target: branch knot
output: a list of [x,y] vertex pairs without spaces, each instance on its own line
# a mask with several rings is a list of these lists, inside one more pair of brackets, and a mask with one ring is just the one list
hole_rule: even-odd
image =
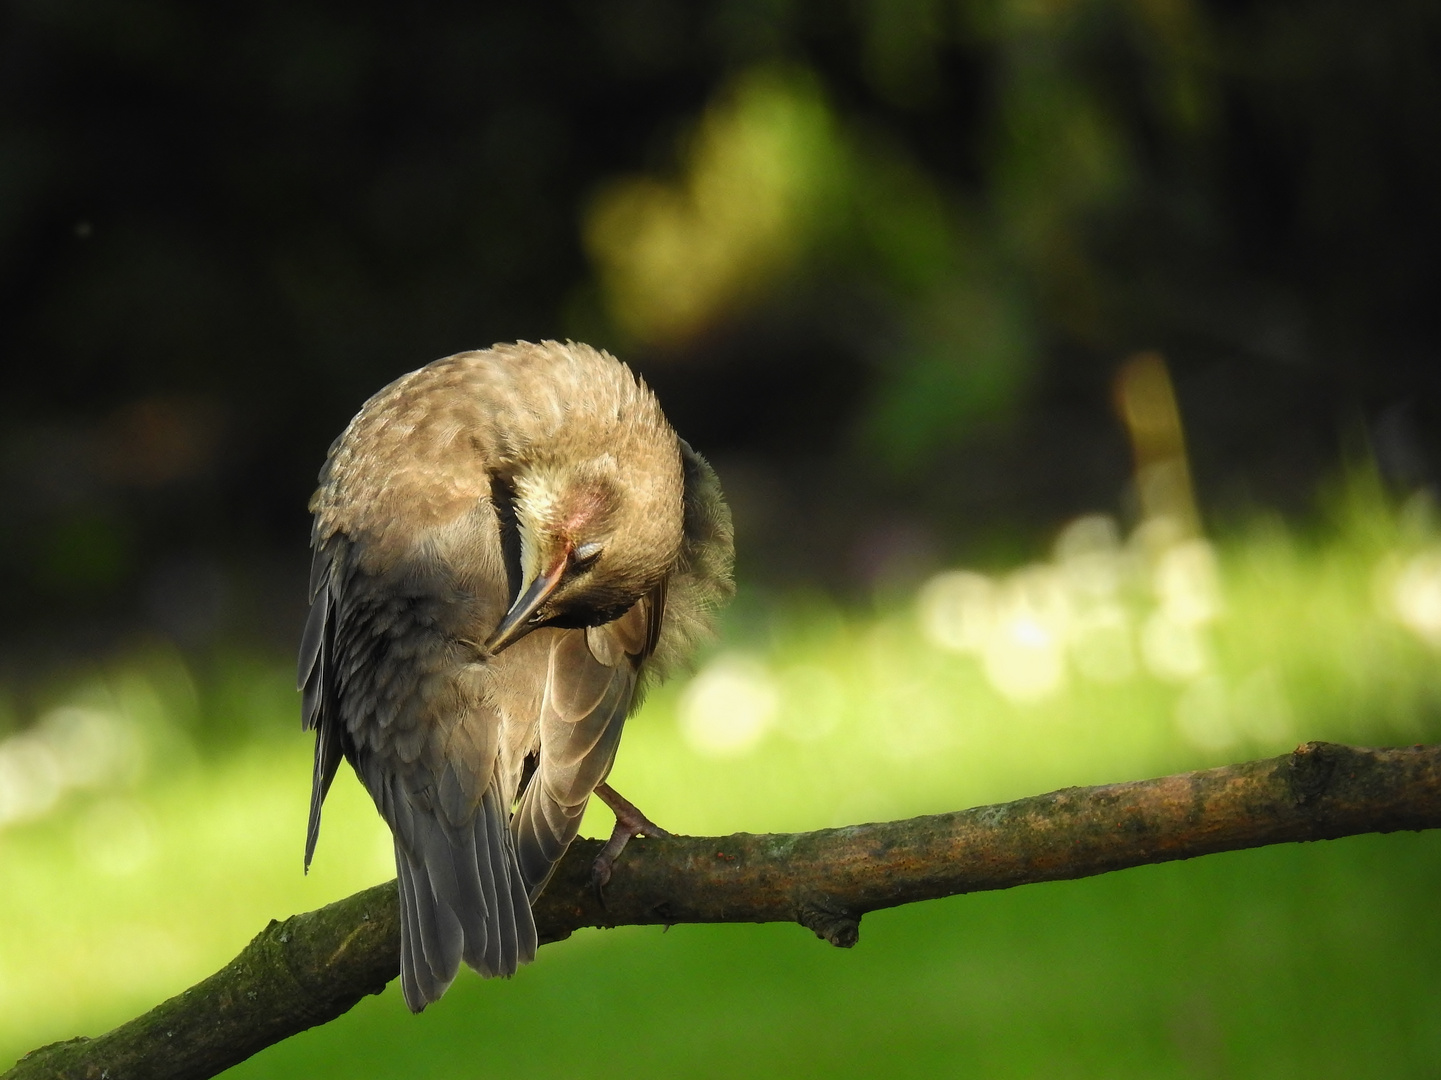
[[1288,763],[1290,767],[1289,785],[1295,805],[1299,807],[1313,804],[1324,797],[1331,783],[1343,747],[1329,742],[1312,741],[1301,745],[1289,756]]
[[841,948],[852,948],[858,941],[860,916],[818,901],[802,901],[797,914],[798,922],[832,945]]

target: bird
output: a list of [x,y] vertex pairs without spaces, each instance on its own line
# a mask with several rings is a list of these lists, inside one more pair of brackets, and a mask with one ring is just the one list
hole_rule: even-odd
[[312,501],[310,607],[298,659],[303,728],[316,733],[305,859],[307,873],[316,850],[322,806],[343,758],[348,761],[392,831],[401,913],[400,975],[405,1003],[416,1013],[445,994],[463,961],[485,977],[508,976],[535,957],[537,934],[531,907],[575,835],[592,792],[616,811],[616,826],[592,871],[602,888],[620,851],[634,835],[667,835],[607,784],[624,722],[649,687],[687,662],[733,593],[733,524],[715,472],[669,425],[651,388],[611,354],[574,341],[502,344],[441,358],[397,379],[369,398],[330,448]]

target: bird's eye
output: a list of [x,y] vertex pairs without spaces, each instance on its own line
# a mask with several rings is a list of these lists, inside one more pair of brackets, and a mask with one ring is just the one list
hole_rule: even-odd
[[570,561],[571,571],[576,572],[588,570],[595,564],[602,552],[602,544],[595,542],[590,542],[580,546],[572,552]]

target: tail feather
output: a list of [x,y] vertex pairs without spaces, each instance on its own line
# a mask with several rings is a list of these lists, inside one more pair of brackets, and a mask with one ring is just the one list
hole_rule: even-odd
[[434,852],[426,852],[414,870],[413,879],[417,887],[414,895],[424,960],[437,980],[449,985],[458,969],[464,945],[464,931],[457,911],[453,869],[447,857],[441,865]]
[[505,940],[513,940],[516,913],[509,905],[501,904],[500,896],[508,896],[508,852],[495,850],[491,842],[495,819],[505,820],[492,785],[483,796],[482,809],[473,824],[467,854],[478,867],[478,883],[482,889],[486,918],[482,934],[473,937],[468,932],[466,962],[482,974],[488,976],[512,974],[516,969],[513,949],[507,965],[504,944]]
[[491,784],[473,820],[457,829],[412,806],[412,830],[405,847],[397,838],[396,857],[402,911],[401,960],[402,986],[408,1006],[416,1013],[441,996],[455,978],[462,960],[485,976],[509,976],[535,956],[537,937],[529,902],[521,885],[522,877],[501,799]]
[[417,906],[418,894],[415,885],[415,875],[410,859],[396,843],[397,874],[401,911],[401,977],[403,994],[410,1011],[419,1013],[430,1002],[438,999],[448,987],[452,979],[438,980],[426,960],[422,949],[420,922]]
[[488,867],[483,859],[479,859],[476,845],[462,840],[452,849],[458,863],[458,877],[462,887],[458,902],[457,911],[461,920],[464,938],[462,957],[467,964],[486,975],[492,971],[476,959],[485,956],[498,935],[494,915],[496,911]]
[[517,861],[512,838],[508,828],[503,828],[499,839],[511,852],[507,876],[509,888],[510,903],[515,911],[520,914],[515,921],[516,933],[516,964],[528,964],[534,960],[538,946],[538,935],[531,907],[531,898],[525,886],[523,876]]

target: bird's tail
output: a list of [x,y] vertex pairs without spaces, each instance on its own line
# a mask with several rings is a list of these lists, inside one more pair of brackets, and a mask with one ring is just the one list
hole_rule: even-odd
[[406,1004],[416,1013],[443,994],[457,975],[461,959],[485,977],[509,976],[534,958],[537,942],[536,928],[508,826],[508,815],[493,783],[485,792],[480,809],[467,825],[457,828],[430,814],[416,812],[409,833],[411,843],[403,847],[398,832],[395,848],[401,912],[401,980]]

